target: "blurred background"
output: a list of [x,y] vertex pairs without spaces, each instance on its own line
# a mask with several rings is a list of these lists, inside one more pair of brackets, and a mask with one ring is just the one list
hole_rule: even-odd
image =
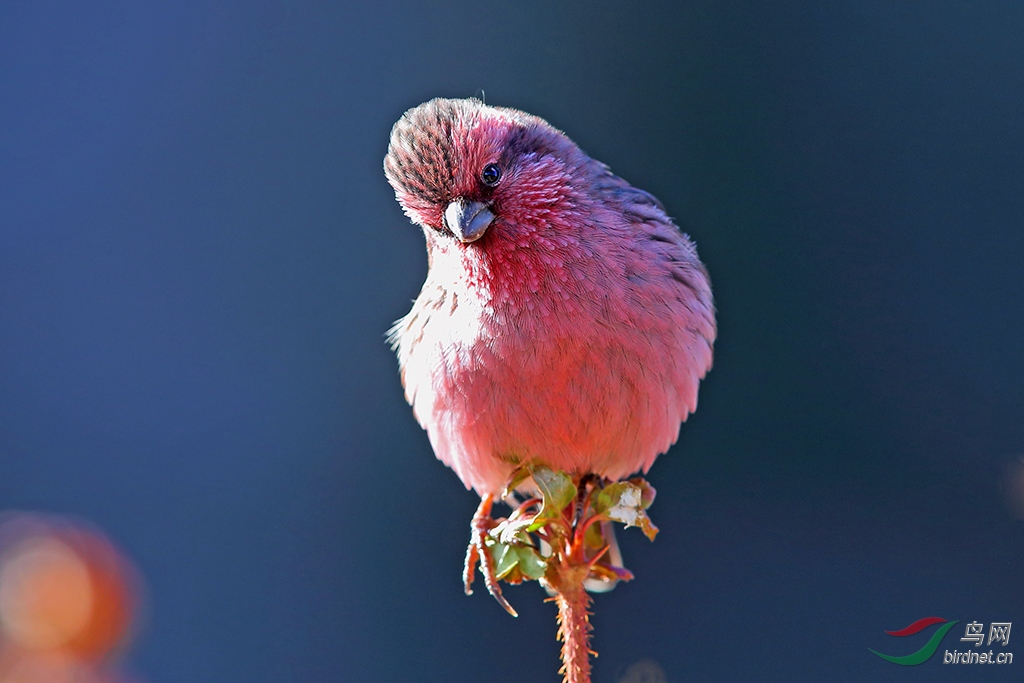
[[[595,599],[595,682],[1017,680],[1024,661],[1024,417],[1024,48],[1024,6],[1017,2],[799,2],[549,3],[47,2],[0,3],[0,509],[88,520],[134,564],[145,585],[146,614],[120,666],[147,681],[558,681],[554,610],[535,583],[507,591],[522,617],[513,621],[485,594],[463,597],[459,576],[475,498],[435,457],[405,402],[384,332],[410,306],[427,269],[422,236],[403,216],[381,171],[390,128],[404,110],[433,96],[479,96],[544,117],[629,181],[656,194],[696,241],[715,285],[720,327],[716,363],[679,443],[649,474],[660,495],[650,513],[663,531],[652,545],[635,529],[619,535],[634,581]],[[908,655],[930,635],[895,639],[883,633],[930,615],[965,622],[1018,622],[1019,663],[962,670],[935,659],[918,667],[897,667],[866,651]],[[959,625],[944,647],[966,649]]]

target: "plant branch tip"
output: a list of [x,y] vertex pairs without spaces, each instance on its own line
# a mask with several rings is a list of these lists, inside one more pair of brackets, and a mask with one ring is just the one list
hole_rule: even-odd
[[[652,542],[658,531],[646,512],[655,497],[655,490],[642,477],[613,482],[594,475],[575,476],[533,462],[514,472],[502,497],[513,509],[507,517],[491,518],[494,494],[483,495],[473,519],[463,574],[465,592],[469,596],[477,569],[489,593],[507,613],[516,618],[519,614],[502,594],[500,581],[515,585],[532,579],[540,583],[558,606],[558,638],[562,641],[563,683],[590,683],[589,657],[598,655],[590,647],[590,592],[607,592],[619,582],[633,580],[633,574],[623,567],[613,523],[639,528]],[[520,503],[511,492],[516,489],[523,498]]]

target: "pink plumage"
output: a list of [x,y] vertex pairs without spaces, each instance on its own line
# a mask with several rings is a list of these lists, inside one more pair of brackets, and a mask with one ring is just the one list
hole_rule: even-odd
[[710,281],[691,240],[672,223],[658,199],[617,177],[542,119],[516,110],[487,106],[476,100],[435,99],[408,111],[394,126],[384,164],[386,175],[406,215],[424,229],[430,269],[410,313],[395,324],[390,337],[397,351],[406,394],[438,457],[481,495],[500,493],[512,472],[522,463],[537,462],[578,475],[590,473],[617,480],[649,466],[677,440],[681,422],[696,408],[699,382],[711,367],[716,328]]

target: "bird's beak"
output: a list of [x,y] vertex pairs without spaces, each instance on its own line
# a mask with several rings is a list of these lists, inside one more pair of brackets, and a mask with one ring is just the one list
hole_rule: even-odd
[[446,226],[464,243],[469,243],[477,240],[483,235],[494,218],[494,215],[486,204],[465,199],[460,197],[450,202],[444,213],[444,219]]

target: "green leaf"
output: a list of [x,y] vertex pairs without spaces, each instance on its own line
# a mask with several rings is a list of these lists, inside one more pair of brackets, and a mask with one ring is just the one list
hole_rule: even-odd
[[637,486],[641,489],[643,503],[642,506],[644,510],[649,509],[654,501],[656,494],[656,489],[652,486],[644,479],[640,477],[637,477],[627,480],[631,483]]
[[628,481],[620,481],[609,485],[600,491],[594,502],[594,507],[597,512],[606,514],[613,520],[623,522],[628,526],[634,522],[637,511],[642,509],[642,491],[640,487]]
[[546,563],[535,548],[527,546],[518,546],[515,548],[519,561],[519,568],[523,575],[530,579],[536,580],[544,576],[546,569]]
[[519,562],[519,556],[515,548],[510,545],[501,545],[501,550],[499,555],[496,560],[495,574],[497,579],[501,579],[507,576]]
[[577,494],[577,490],[571,478],[564,472],[556,472],[545,466],[534,466],[531,472],[535,483],[541,492],[543,499],[542,511],[536,517],[549,519],[559,516],[564,508],[574,500]]
[[603,548],[608,543],[604,536],[603,524],[599,523],[592,523],[586,530],[584,537],[584,542],[587,547],[597,550]]
[[653,541],[658,532],[657,528],[646,514],[645,509],[653,501],[654,489],[646,484],[646,488],[650,490],[645,501],[645,487],[633,481],[624,481],[614,483],[604,488],[597,496],[594,505],[596,511],[607,515],[609,519],[623,523],[627,527],[638,526],[648,538]]
[[507,498],[512,492],[517,487],[530,477],[531,474],[528,466],[521,466],[512,475],[507,484],[502,495],[502,498]]

